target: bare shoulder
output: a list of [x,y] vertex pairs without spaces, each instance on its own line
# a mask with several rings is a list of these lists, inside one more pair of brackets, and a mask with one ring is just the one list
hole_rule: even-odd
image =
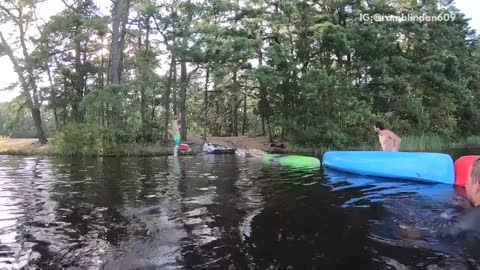
[[387,135],[391,137],[398,137],[395,133],[389,130],[384,130],[386,136]]
[[383,130],[378,131],[378,135],[381,136],[386,136],[391,137],[396,135],[391,131],[386,129],[385,129]]

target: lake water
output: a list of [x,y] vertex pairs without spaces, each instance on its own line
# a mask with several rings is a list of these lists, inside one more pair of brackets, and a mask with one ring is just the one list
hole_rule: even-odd
[[[235,156],[198,155],[178,157],[68,159],[47,157],[0,156],[0,269],[270,269],[478,269],[480,250],[452,239],[442,237],[440,232],[450,225],[453,217],[462,213],[465,201],[452,186],[370,178],[329,171],[297,171],[263,164],[256,161],[240,159]],[[451,151],[454,158],[464,154],[480,153],[477,149]]]

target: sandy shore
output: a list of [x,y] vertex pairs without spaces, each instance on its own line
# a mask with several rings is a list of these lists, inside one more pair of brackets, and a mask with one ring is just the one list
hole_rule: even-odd
[[[50,138],[48,143],[42,146],[36,138],[23,139],[14,138],[14,139],[6,138],[8,139],[0,139],[0,154],[22,154],[26,155],[45,154],[50,154],[54,152],[51,142]],[[269,146],[268,137],[258,137],[241,136],[237,137],[207,137],[208,142],[221,145],[228,147],[238,149],[253,150],[255,149],[265,151],[269,151]],[[183,142],[189,144],[193,152],[198,153],[202,152],[203,141],[202,137],[194,136],[189,136],[187,141]],[[164,147],[169,149],[169,146]]]
[[48,144],[42,145],[37,139],[33,138],[21,139],[16,138],[14,139],[0,139],[0,154],[18,154],[41,153],[48,154],[51,149],[51,144],[47,143]]
[[[266,151],[270,150],[270,144],[267,137],[257,137],[241,136],[236,137],[207,137],[207,141],[211,143],[217,144],[232,148],[239,149],[256,149]],[[185,143],[190,144],[194,147],[198,145],[203,145],[203,138],[193,136]]]

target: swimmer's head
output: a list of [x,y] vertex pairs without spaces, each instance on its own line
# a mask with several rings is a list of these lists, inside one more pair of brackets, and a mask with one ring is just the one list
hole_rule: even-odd
[[466,185],[466,193],[467,197],[474,206],[480,206],[480,158],[479,158],[472,163],[469,180]]

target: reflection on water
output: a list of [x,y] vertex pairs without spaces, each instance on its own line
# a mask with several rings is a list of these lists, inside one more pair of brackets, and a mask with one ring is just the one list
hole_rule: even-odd
[[[203,155],[197,156],[132,158],[65,159],[0,156],[0,269],[7,269],[152,269],[401,269],[405,268],[426,269],[475,269],[477,262],[466,247],[443,238],[438,232],[450,226],[456,216],[461,214],[460,199],[451,186],[363,177],[331,171],[303,171],[265,165],[257,161],[226,155]],[[405,228],[414,228],[422,237],[409,234]]]

